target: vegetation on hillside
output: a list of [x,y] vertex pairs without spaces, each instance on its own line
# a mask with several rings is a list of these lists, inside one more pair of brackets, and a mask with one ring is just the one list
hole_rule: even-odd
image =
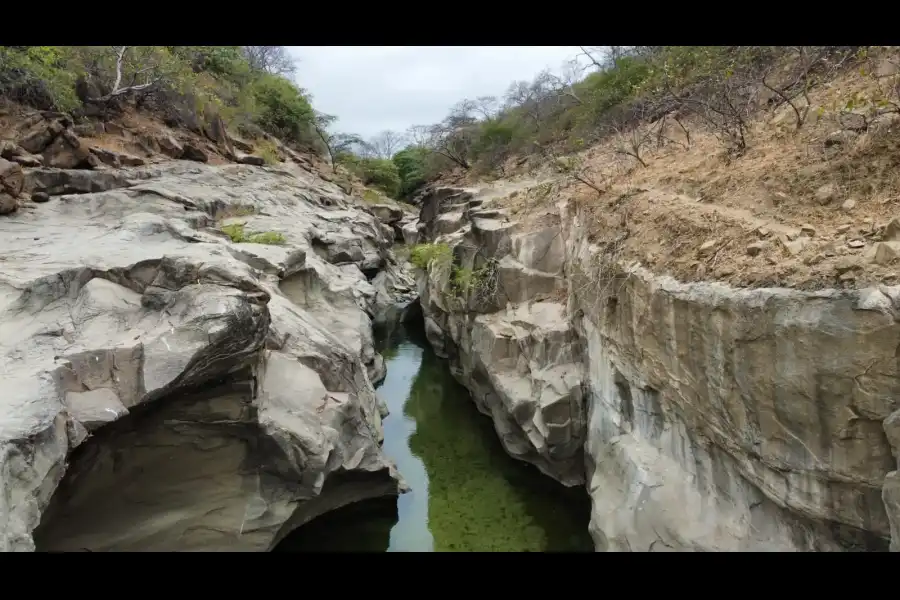
[[[346,160],[363,176],[380,161],[391,158],[397,167],[400,195],[409,195],[425,182],[451,171],[502,174],[508,159],[535,156],[553,159],[559,168],[601,193],[604,185],[588,176],[573,153],[612,138],[617,154],[637,167],[646,166],[644,153],[649,148],[666,144],[691,145],[691,127],[713,132],[721,142],[724,155],[729,160],[740,157],[753,142],[748,123],[756,112],[791,106],[795,129],[803,127],[810,111],[808,92],[828,82],[840,69],[855,68],[873,75],[881,47],[841,46],[616,46],[581,48],[580,62],[589,62],[587,69],[579,68],[576,60],[561,74],[543,71],[531,81],[512,82],[503,98],[489,96],[459,101],[440,123],[414,126],[402,135],[386,131],[368,142],[355,138],[345,149]],[[900,89],[895,81],[870,97],[850,99],[846,104],[815,108],[866,121],[882,113],[900,111]]]
[[205,120],[217,114],[230,126],[244,134],[256,137],[265,132],[298,146],[321,151],[321,140],[316,128],[334,119],[316,113],[311,106],[309,94],[292,80],[294,64],[282,46],[1,46],[0,51],[0,96],[38,109],[68,112],[76,116],[102,116],[115,114],[130,106],[158,113],[169,124],[197,130]]
[[254,138],[264,131],[296,146],[328,155],[335,169],[341,166],[381,193],[395,199],[408,199],[425,183],[452,171],[503,174],[506,168],[534,156],[549,160],[576,180],[602,193],[606,185],[587,172],[576,153],[610,139],[616,154],[633,168],[645,167],[648,150],[666,145],[691,146],[693,128],[714,132],[728,161],[742,156],[753,141],[749,124],[755,112],[791,106],[795,129],[803,128],[812,111],[829,111],[866,124],[884,112],[900,112],[900,85],[879,80],[878,92],[830,107],[810,107],[809,92],[827,82],[841,69],[854,68],[874,76],[883,47],[841,46],[640,46],[582,47],[580,56],[559,74],[544,70],[531,81],[512,82],[502,98],[489,96],[460,100],[440,123],[414,126],[404,133],[386,131],[366,140],[355,134],[334,131],[335,117],[318,113],[311,106],[309,94],[293,81],[294,64],[282,46],[57,46],[0,46],[0,96],[43,109],[95,115],[118,111],[129,105],[159,113],[168,123],[197,130],[211,114],[220,115],[229,127]]

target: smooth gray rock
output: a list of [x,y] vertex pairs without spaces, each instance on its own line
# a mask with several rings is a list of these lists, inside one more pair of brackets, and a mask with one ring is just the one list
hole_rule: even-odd
[[[361,238],[371,254],[387,254],[388,243],[373,216],[354,207],[337,188],[310,175],[235,165],[216,167],[181,161],[129,172],[130,187],[63,197],[39,209],[0,217],[0,372],[5,389],[0,407],[0,550],[53,550],[268,550],[292,529],[326,511],[366,497],[399,493],[399,474],[380,450],[381,416],[369,373],[384,368],[373,348],[369,314],[375,292],[356,264],[337,266],[319,258],[312,241],[324,233],[339,239]],[[280,232],[287,242],[279,246],[231,242],[217,227],[238,220],[251,232]]]

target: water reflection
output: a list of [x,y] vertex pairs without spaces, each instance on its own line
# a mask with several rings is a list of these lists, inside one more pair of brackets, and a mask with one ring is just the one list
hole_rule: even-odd
[[583,488],[564,488],[525,463],[512,459],[503,450],[489,418],[479,414],[465,389],[453,380],[445,363],[436,357],[417,332],[397,330],[382,351],[387,363],[387,377],[378,392],[391,411],[384,422],[385,434],[384,450],[395,462],[413,490],[397,499],[395,521],[386,518],[383,504],[368,502],[323,516],[287,538],[303,537],[308,541],[288,549],[343,550],[420,551],[593,551],[587,528],[590,508],[589,499]]

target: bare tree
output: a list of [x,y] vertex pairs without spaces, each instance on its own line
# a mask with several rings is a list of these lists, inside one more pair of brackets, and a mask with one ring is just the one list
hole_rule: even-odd
[[608,127],[616,134],[615,145],[615,153],[628,156],[634,159],[643,167],[648,167],[642,155],[643,148],[648,145],[652,141],[654,134],[658,134],[653,127],[645,127],[639,122],[630,127],[627,127],[614,122]]
[[336,122],[337,117],[318,112],[314,121],[314,126],[317,133],[327,149],[333,172],[337,167],[336,157],[341,153],[351,151],[355,145],[363,143],[361,139],[356,134],[338,133],[332,133],[327,130]]
[[706,78],[695,86],[691,93],[679,93],[674,90],[668,77],[664,77],[664,86],[667,98],[673,100],[678,107],[687,107],[710,127],[715,135],[724,143],[731,154],[740,155],[746,150],[748,142],[749,120],[756,99],[758,87],[753,83],[751,74],[736,74],[729,68],[722,73],[716,72]]
[[512,83],[504,96],[508,106],[517,107],[538,126],[547,116],[547,100],[555,95],[558,89],[558,78],[549,71],[545,70],[539,73],[532,82],[520,81]]
[[389,160],[398,151],[404,146],[407,140],[406,136],[400,133],[394,132],[389,130],[384,130],[369,140],[367,144],[372,150],[376,157]]
[[411,144],[418,147],[426,147],[430,137],[430,126],[424,125],[413,125],[407,130],[405,135]]
[[[761,73],[761,82],[764,87],[775,95],[778,99],[772,110],[776,110],[784,104],[788,104],[795,114],[797,131],[802,127],[808,115],[810,108],[809,90],[813,83],[811,75],[813,70],[821,64],[826,55],[826,50],[822,47],[817,48],[804,46],[795,47],[797,54],[796,60],[791,63],[790,72],[787,76],[782,78],[782,83],[775,83],[773,75],[775,64]],[[798,103],[797,98],[802,98],[806,104]]]
[[457,106],[445,120],[440,123],[429,126],[423,130],[424,136],[424,147],[448,159],[465,170],[470,168],[469,156],[474,139],[472,126],[476,123],[475,119],[460,111],[461,107]]
[[592,64],[596,69],[601,70],[605,69],[605,66],[600,62],[603,54],[603,47],[593,46],[579,46],[582,52],[576,56],[576,61],[578,56],[585,56]]
[[[88,95],[84,99],[89,102],[103,103],[118,98],[141,92],[149,92],[163,80],[163,65],[159,54],[153,51],[152,47],[112,46],[106,51],[99,53],[99,59],[86,66],[86,80],[96,82],[109,92],[92,98]],[[108,59],[112,59],[112,81],[102,81],[109,72],[101,67],[101,63]]]
[[465,118],[480,118],[486,120],[494,118],[498,113],[500,108],[498,99],[494,96],[480,96],[473,100],[469,99],[463,100],[456,104],[451,112]]
[[561,74],[554,77],[553,82],[558,103],[567,98],[582,106],[583,102],[577,93],[575,87],[583,78],[584,69],[576,59],[568,62],[564,65]]
[[615,66],[617,61],[627,56],[640,55],[648,53],[647,49],[656,47],[638,46],[579,46],[582,52],[575,57],[585,56],[597,70],[603,71]]
[[256,70],[263,71],[288,77],[292,77],[296,71],[296,66],[294,61],[287,51],[286,47],[282,46],[243,46],[242,50],[251,67]]

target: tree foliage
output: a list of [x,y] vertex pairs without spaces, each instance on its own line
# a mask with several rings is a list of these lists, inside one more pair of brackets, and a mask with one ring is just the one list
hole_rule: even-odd
[[[858,47],[690,46],[586,46],[579,53],[590,64],[586,69],[573,61],[559,74],[543,70],[530,81],[513,81],[500,102],[487,98],[459,101],[440,123],[413,127],[408,133],[412,140],[442,160],[429,159],[430,164],[443,170],[496,169],[511,155],[545,154],[548,147],[565,154],[610,136],[622,139],[623,154],[633,157],[637,164],[644,164],[641,149],[652,138],[662,141],[661,128],[646,128],[669,117],[684,128],[683,117],[691,115],[717,135],[731,153],[741,153],[749,142],[747,125],[750,114],[762,107],[759,90],[768,89],[781,103],[789,103],[818,81],[815,74],[835,68]],[[792,74],[784,84],[773,83],[772,68],[786,64]],[[797,109],[799,128],[803,115]]]
[[282,46],[6,46],[0,48],[0,96],[41,109],[80,113],[115,111],[132,104],[144,109],[158,111],[165,117],[181,121],[187,114],[202,117],[211,111],[219,115],[230,125],[249,133],[266,132],[281,138],[286,142],[315,147],[317,138],[314,126],[316,116],[307,93],[289,78],[294,72],[293,60]]

